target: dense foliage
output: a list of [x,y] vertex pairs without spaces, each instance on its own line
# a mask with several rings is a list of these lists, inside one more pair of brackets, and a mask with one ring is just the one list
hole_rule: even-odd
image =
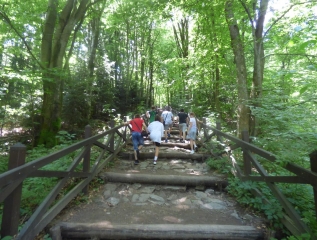
[[[65,130],[70,134],[75,134],[87,124],[92,124],[97,119],[104,121],[137,113],[143,113],[153,105],[161,107],[169,105],[176,110],[184,108],[186,112],[194,111],[198,117],[207,117],[211,122],[222,121],[230,133],[239,136],[241,130],[249,130],[253,143],[277,155],[280,166],[290,161],[309,169],[309,154],[316,149],[317,140],[316,127],[316,97],[317,45],[317,1],[279,0],[227,0],[201,1],[191,0],[174,1],[132,0],[105,1],[85,0],[55,0],[24,2],[17,0],[3,0],[0,9],[0,134],[2,138],[0,170],[5,172],[6,152],[13,141],[21,141],[30,147],[51,147],[61,142],[56,137],[61,130]],[[281,186],[292,201],[303,207],[302,211],[306,220],[316,227],[311,219],[317,219],[304,208],[312,206],[293,196],[299,189]],[[7,141],[7,133],[21,132],[12,142]],[[270,173],[284,174],[283,169],[273,166]],[[306,199],[312,199],[311,189],[300,194]],[[226,163],[220,162],[218,167]]]

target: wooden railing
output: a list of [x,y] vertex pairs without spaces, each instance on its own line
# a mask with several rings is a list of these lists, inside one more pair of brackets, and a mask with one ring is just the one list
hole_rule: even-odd
[[[95,136],[91,136],[91,130],[90,126],[86,126],[85,131],[85,140],[79,142],[59,151],[24,164],[26,156],[26,146],[19,143],[10,148],[9,165],[9,170],[0,175],[0,202],[4,202],[1,230],[1,237],[12,236],[17,235],[15,239],[34,239],[36,235],[42,231],[46,225],[50,223],[71,200],[81,193],[88,193],[88,187],[90,182],[106,165],[110,161],[117,155],[125,144],[127,139],[127,128],[123,124],[114,128],[114,122],[110,122],[111,129]],[[38,207],[18,233],[18,228],[20,221],[20,206],[22,194],[22,185],[25,180],[32,177],[49,178],[58,178],[59,180],[55,186]],[[63,157],[75,152],[79,151],[78,155],[72,161],[65,171],[52,171],[42,170],[40,169]],[[63,189],[70,181],[78,183],[64,196],[57,199]],[[100,148],[100,154],[96,160],[92,163],[90,154],[92,146],[96,146]],[[78,164],[83,163],[81,171],[78,171]]]
[[[234,175],[244,181],[248,181],[246,180],[265,182],[271,191],[272,195],[277,199],[283,208],[284,214],[282,221],[283,224],[293,235],[298,236],[305,233],[311,234],[310,229],[305,225],[300,216],[275,183],[307,184],[311,185],[314,191],[315,211],[317,210],[317,151],[310,154],[310,159],[311,171],[293,163],[289,162],[283,167],[294,175],[287,176],[270,176],[269,174],[256,158],[258,156],[273,163],[278,159],[274,154],[257,147],[249,143],[249,138],[247,130],[242,132],[242,140],[221,131],[221,127],[220,123],[217,123],[215,128],[206,125],[206,119],[203,119],[202,127],[204,132],[204,141],[208,140],[215,136],[220,144],[222,150],[219,156],[226,153],[230,160],[233,166],[233,170]],[[239,167],[234,154],[235,150],[242,151],[243,153],[243,170]],[[262,197],[266,203],[270,203],[263,196],[263,195],[259,189],[256,189],[251,192],[255,197]],[[257,174],[255,177],[255,172],[252,168],[256,169]],[[223,140],[227,138],[227,142]],[[311,239],[315,239],[313,236]]]
[[[111,129],[101,134],[95,136],[91,136],[91,129],[88,125],[85,130],[85,140],[76,143],[62,150],[49,155],[24,164],[26,156],[26,147],[19,143],[10,148],[9,167],[10,170],[0,175],[0,202],[4,202],[1,232],[1,236],[12,236],[17,234],[16,239],[32,239],[48,225],[67,204],[79,194],[83,192],[87,194],[90,181],[120,152],[127,140],[127,127],[123,125],[114,127],[111,123]],[[299,215],[275,184],[277,183],[309,184],[314,188],[315,205],[315,209],[317,209],[316,205],[317,193],[316,189],[317,185],[317,152],[310,154],[311,164],[311,171],[292,163],[288,163],[283,167],[295,175],[291,176],[270,176],[256,158],[257,155],[271,162],[276,161],[276,156],[249,143],[247,132],[242,132],[243,140],[222,132],[220,124],[216,123],[216,128],[207,126],[205,118],[202,125],[204,136],[204,141],[208,141],[215,136],[217,141],[222,145],[221,155],[225,152],[232,162],[235,176],[243,180],[260,181],[265,182],[271,190],[272,193],[280,203],[284,210],[283,223],[290,232],[295,235],[299,235],[303,233],[310,233],[308,227],[304,224]],[[52,177],[60,179],[55,186],[36,210],[18,233],[19,217],[19,212],[22,190],[22,185],[26,178],[39,177],[45,178]],[[75,151],[80,151],[70,164],[66,171],[49,171],[41,170],[43,167]],[[70,181],[76,179],[78,182],[66,195],[58,199],[57,198],[65,185]],[[101,150],[100,154],[91,167],[91,161],[90,154],[92,146],[98,146]],[[243,170],[241,170],[235,159],[234,154],[235,149],[243,152]],[[74,171],[81,161],[83,161],[82,171]],[[253,194],[257,196],[261,195],[261,190],[254,190]],[[255,177],[252,168],[255,168],[259,174]],[[230,141],[230,143],[225,143],[224,138]],[[216,154],[211,151],[211,156]],[[99,142],[103,140],[106,142]]]

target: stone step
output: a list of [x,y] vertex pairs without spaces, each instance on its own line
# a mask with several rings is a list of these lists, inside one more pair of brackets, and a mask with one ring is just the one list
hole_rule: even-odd
[[85,203],[68,211],[68,214],[62,215],[52,229],[53,240],[68,239],[229,239],[265,239],[265,224],[262,218],[240,206],[225,190],[227,183],[226,177],[213,171],[205,161],[207,155],[198,153],[189,154],[187,149],[178,149],[177,146],[172,147],[164,146],[160,148],[159,158],[156,165],[153,164],[154,146],[146,146],[141,151],[139,165],[134,165],[134,158],[131,146],[128,152],[121,152],[119,158],[115,160],[97,176],[105,181],[105,185],[97,189],[94,194],[91,194]]
[[111,239],[264,239],[265,228],[262,228],[262,220],[255,215],[251,215],[245,212],[227,193],[208,188],[184,186],[113,182],[107,182],[101,190],[82,207],[72,210],[68,216],[59,220],[52,231],[61,236],[52,239]]

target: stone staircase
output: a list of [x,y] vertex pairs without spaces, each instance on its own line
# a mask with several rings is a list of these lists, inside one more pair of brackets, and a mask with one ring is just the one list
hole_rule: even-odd
[[139,165],[133,165],[133,156],[132,145],[128,145],[125,152],[121,153],[120,158],[113,162],[112,166],[98,176],[106,183],[100,190],[95,192],[86,203],[75,207],[55,220],[51,230],[52,239],[236,239],[267,239],[265,221],[251,211],[242,207],[224,191],[227,184],[226,177],[215,173],[209,168],[205,161],[206,155],[201,150],[194,154],[189,154],[189,143],[180,143],[178,137],[178,131],[174,130],[168,143],[162,143],[157,165],[153,165],[154,148],[150,140],[145,140],[145,145],[140,154],[141,161]]

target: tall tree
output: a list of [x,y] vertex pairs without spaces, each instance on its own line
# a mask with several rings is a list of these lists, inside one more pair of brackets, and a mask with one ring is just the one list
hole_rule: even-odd
[[47,12],[44,26],[41,47],[41,62],[43,69],[43,88],[44,92],[43,99],[42,111],[41,113],[42,119],[40,135],[38,141],[39,144],[43,144],[49,146],[55,145],[55,134],[60,130],[61,118],[60,118],[62,107],[64,75],[62,73],[64,63],[64,59],[71,34],[72,34],[76,25],[80,23],[85,16],[86,11],[91,5],[90,0],[83,0],[79,1],[73,0],[67,0],[61,12],[58,11],[58,0],[49,0],[48,5],[48,12]]
[[238,115],[237,132],[239,135],[244,130],[249,130],[249,116],[250,110],[247,104],[249,99],[248,95],[247,86],[247,72],[244,53],[243,43],[240,34],[238,25],[234,15],[233,6],[233,0],[227,0],[225,6],[226,18],[230,32],[232,49],[235,57],[235,61],[237,78],[238,100],[238,104],[237,115]]
[[[244,8],[246,13],[247,13],[252,31],[253,43],[253,69],[252,86],[250,95],[250,99],[252,103],[253,107],[260,107],[262,99],[262,89],[264,70],[265,60],[264,55],[263,36],[264,22],[266,13],[268,6],[269,0],[261,0],[258,9],[257,6],[257,1],[253,2],[251,10],[247,7],[246,3],[242,0],[240,1]],[[249,128],[251,136],[255,136],[258,134],[257,129],[258,122],[254,115],[250,115],[250,128]]]

